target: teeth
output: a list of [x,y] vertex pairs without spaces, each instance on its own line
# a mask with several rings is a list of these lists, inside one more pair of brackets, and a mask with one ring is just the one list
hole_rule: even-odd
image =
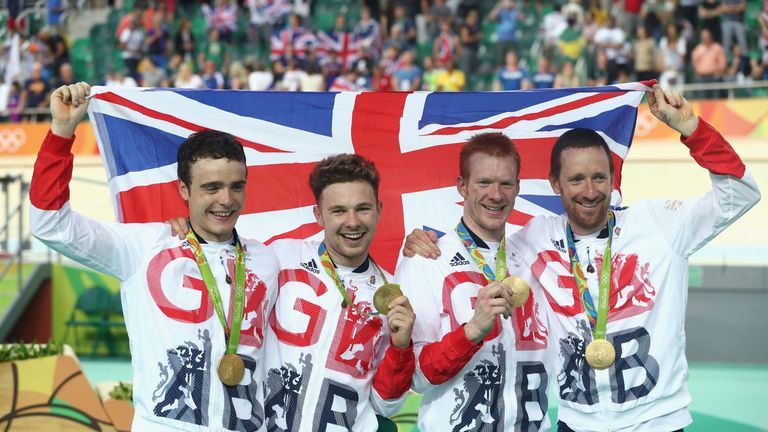
[[597,206],[597,203],[583,203],[581,204],[583,207],[592,208],[593,208]]
[[212,212],[214,211],[210,212],[215,216],[221,217],[225,217],[229,216],[232,212]]
[[502,207],[492,207],[484,205],[482,206],[488,210],[493,211],[499,211],[504,208]]
[[356,240],[362,237],[363,235],[363,233],[357,233],[355,234],[339,234],[347,239]]

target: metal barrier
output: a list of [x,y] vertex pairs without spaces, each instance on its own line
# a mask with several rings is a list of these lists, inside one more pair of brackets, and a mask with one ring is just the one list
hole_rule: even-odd
[[[1,282],[10,271],[14,264],[16,264],[17,272],[17,291],[19,291],[23,282],[23,251],[29,247],[30,240],[28,232],[25,236],[23,227],[24,223],[24,214],[23,210],[26,202],[26,197],[29,190],[29,183],[24,181],[21,175],[7,175],[0,178],[0,193],[3,197],[3,205],[6,218],[4,225],[0,226],[0,262],[2,265],[0,268],[0,280]],[[18,226],[16,252],[10,252],[10,230],[12,222],[17,222]],[[11,204],[11,187],[18,187],[18,203]]]

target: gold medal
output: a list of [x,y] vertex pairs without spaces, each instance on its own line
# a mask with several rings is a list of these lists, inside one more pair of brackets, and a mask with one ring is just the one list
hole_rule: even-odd
[[602,370],[610,366],[614,363],[616,354],[614,346],[611,343],[604,339],[593,339],[588,345],[586,349],[586,358],[589,365],[596,369]]
[[517,276],[510,276],[503,280],[504,285],[508,286],[512,291],[512,306],[516,308],[525,304],[530,295],[530,290],[529,286],[525,280]]
[[244,375],[245,367],[242,358],[236,354],[225,354],[220,360],[217,372],[222,383],[230,387],[234,386],[240,383]]
[[374,308],[381,314],[386,315],[389,310],[389,303],[396,298],[403,295],[401,290],[399,284],[386,284],[378,288],[374,294],[373,300]]

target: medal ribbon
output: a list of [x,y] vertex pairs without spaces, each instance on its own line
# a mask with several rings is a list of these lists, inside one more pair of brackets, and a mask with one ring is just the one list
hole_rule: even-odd
[[498,249],[496,264],[496,269],[495,274],[475,243],[467,228],[463,222],[459,222],[455,230],[468,252],[471,258],[482,271],[485,278],[489,283],[498,280],[503,280],[506,276],[507,271],[506,266],[505,239],[503,236]]
[[569,222],[566,226],[568,249],[570,259],[572,267],[572,272],[576,281],[581,297],[582,303],[588,318],[593,334],[593,339],[604,339],[605,337],[608,312],[610,284],[611,280],[611,244],[612,236],[615,224],[615,217],[613,212],[609,212],[608,229],[609,235],[603,257],[602,265],[599,277],[599,290],[598,307],[596,309],[588,288],[587,282],[581,267],[576,248],[572,229]]
[[198,240],[191,228],[186,237],[194,252],[196,262],[201,273],[207,290],[214,306],[214,308],[224,330],[227,341],[226,354],[235,354],[239,343],[241,325],[243,317],[244,305],[244,287],[245,275],[244,252],[241,243],[237,240],[236,247],[235,286],[233,297],[233,308],[231,320],[232,324],[230,329],[227,325],[226,319],[219,290],[215,279]]
[[[328,275],[334,282],[337,288],[344,300],[342,304],[342,307],[350,306],[355,307],[348,293],[345,288],[343,283],[337,272],[336,267],[328,251],[326,246],[323,241],[318,248],[318,253],[322,265]],[[389,284],[382,270],[371,258],[370,260],[377,270],[384,281],[384,285]],[[380,313],[372,311],[367,314],[370,315],[377,315]]]

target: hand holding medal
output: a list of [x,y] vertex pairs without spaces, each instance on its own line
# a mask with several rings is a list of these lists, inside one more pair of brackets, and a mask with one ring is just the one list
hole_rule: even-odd
[[530,288],[525,280],[517,276],[509,276],[502,281],[511,291],[511,305],[515,308],[522,306],[526,303],[530,295]]
[[395,284],[385,284],[377,290],[374,296],[374,305],[378,312],[387,316],[387,324],[389,328],[392,345],[399,349],[404,349],[410,346],[413,327],[415,320],[415,315],[407,297],[402,294],[399,285]]

